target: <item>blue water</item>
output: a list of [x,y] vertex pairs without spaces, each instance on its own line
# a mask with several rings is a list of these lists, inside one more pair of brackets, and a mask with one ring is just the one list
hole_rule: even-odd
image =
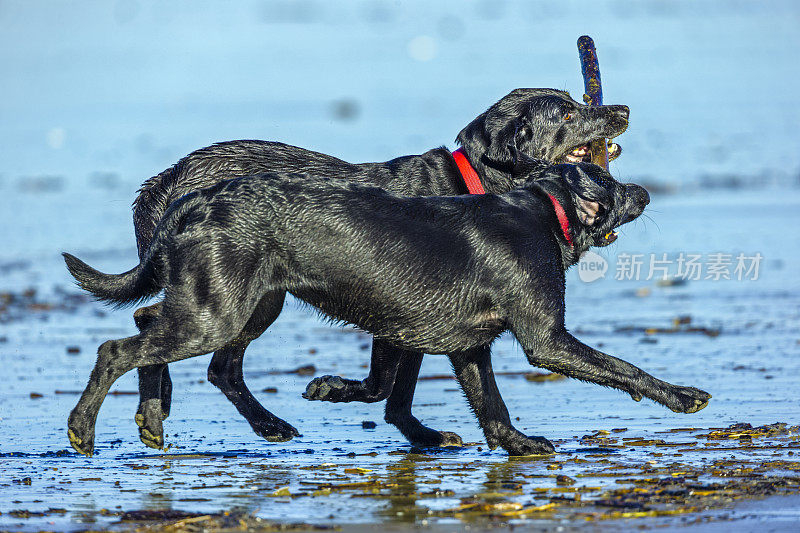
[[[82,2],[77,5],[4,0],[0,6],[0,65],[5,77],[0,92],[2,174],[9,183],[28,175],[59,175],[81,188],[91,173],[114,172],[130,188],[192,150],[215,141],[239,138],[279,139],[356,161],[379,160],[451,143],[461,127],[514,87],[556,87],[583,94],[575,41],[584,32],[595,37],[607,103],[625,103],[632,108],[631,127],[621,141],[626,153],[613,168],[619,175],[682,183],[693,182],[707,175],[738,174],[747,178],[796,179],[800,166],[796,126],[800,119],[796,98],[800,67],[795,54],[800,44],[800,8],[792,0],[757,3],[724,1],[468,2],[327,2],[311,0],[222,4],[211,2]],[[344,101],[355,107],[352,119],[336,119],[335,107]],[[119,195],[127,202],[132,195],[129,188]]]

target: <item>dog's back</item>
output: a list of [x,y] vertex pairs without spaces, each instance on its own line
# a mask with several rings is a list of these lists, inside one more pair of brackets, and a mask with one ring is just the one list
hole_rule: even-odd
[[[387,162],[352,164],[329,155],[278,142],[251,140],[218,143],[191,153],[170,168],[147,180],[142,186],[134,203],[134,223],[139,257],[143,257],[152,239],[157,224],[172,202],[194,191],[214,186],[223,181],[240,177],[273,173],[287,177],[298,173],[375,185],[405,196],[432,195],[448,195],[458,190],[452,162],[448,163],[449,152],[444,148],[435,149],[420,155],[400,157]],[[414,176],[414,181],[407,177]]]
[[214,186],[222,181],[237,177],[275,171],[294,172],[317,170],[334,176],[352,174],[355,166],[331,156],[278,142],[251,140],[241,140],[218,143],[195,151],[182,158],[174,165],[144,182],[133,204],[134,223],[139,255],[143,256],[152,239],[155,228],[170,203],[194,191]]
[[[235,306],[243,294],[253,297],[274,291],[288,291],[334,319],[352,323],[380,336],[404,339],[407,346],[452,343],[454,323],[464,322],[465,330],[475,326],[470,317],[487,314],[493,305],[492,298],[475,298],[483,286],[496,295],[494,280],[484,278],[494,270],[482,267],[509,253],[503,243],[519,240],[493,223],[491,236],[479,222],[481,216],[505,221],[522,231],[535,231],[537,223],[519,215],[518,210],[499,196],[402,198],[381,189],[335,180],[275,174],[236,179],[200,193],[180,224],[171,224],[175,232],[165,239],[165,272],[169,272],[169,285],[188,283],[229,301],[215,303],[221,307]],[[480,332],[487,342],[501,330]],[[207,301],[183,301],[182,306],[206,305]],[[431,316],[442,317],[438,323],[430,321]],[[163,240],[157,233],[155,243]]]

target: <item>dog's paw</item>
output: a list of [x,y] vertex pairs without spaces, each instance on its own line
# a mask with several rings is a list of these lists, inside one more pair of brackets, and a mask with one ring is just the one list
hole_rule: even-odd
[[500,444],[511,456],[549,455],[555,454],[555,447],[551,442],[543,437],[535,436],[525,436],[521,432],[511,438]]
[[667,405],[672,411],[682,413],[694,413],[706,407],[712,396],[708,393],[699,389],[692,387],[687,387],[677,386],[671,391],[672,397]]
[[160,400],[152,399],[141,403],[135,417],[135,421],[139,429],[140,440],[148,447],[156,449],[163,449],[164,445],[163,428],[162,422],[163,418],[163,413]]
[[437,431],[429,428],[425,428],[431,431],[417,435],[410,441],[412,445],[419,448],[440,447],[463,447],[463,439],[457,434],[452,432],[442,431]]
[[275,418],[271,420],[259,421],[251,422],[251,426],[254,432],[261,437],[270,442],[285,442],[297,437],[301,436],[297,429],[283,420]]
[[338,376],[327,375],[315,378],[307,385],[306,391],[302,395],[303,399],[336,402],[347,401],[347,396],[348,382],[353,380],[346,380]]
[[441,447],[448,447],[452,446],[459,447],[463,447],[463,441],[461,437],[457,434],[452,432],[442,431],[438,431],[442,437],[442,442],[438,445]]
[[76,416],[73,412],[68,419],[68,436],[71,446],[79,453],[91,457],[93,454],[94,431],[93,426],[80,417]]

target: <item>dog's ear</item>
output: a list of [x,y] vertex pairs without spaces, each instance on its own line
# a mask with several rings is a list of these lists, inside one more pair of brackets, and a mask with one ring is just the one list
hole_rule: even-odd
[[604,208],[600,203],[584,199],[578,195],[576,195],[576,210],[578,217],[582,224],[589,226],[594,224]]
[[577,215],[582,224],[589,226],[593,225],[602,214],[609,209],[612,201],[610,193],[603,184],[609,184],[614,181],[607,172],[600,167],[590,164],[580,163],[566,166],[566,172],[564,176],[566,182],[573,193]]
[[508,144],[507,149],[511,156],[513,163],[513,167],[512,176],[515,181],[528,179],[540,174],[551,165],[548,161],[531,157],[526,154],[519,152],[514,144]]
[[488,113],[484,112],[476,118],[460,131],[456,138],[456,142],[464,149],[467,154],[471,154],[477,158],[481,157],[485,154],[486,148],[489,144],[484,131],[484,122]]
[[466,152],[480,158],[481,162],[491,167],[498,169],[511,170],[514,164],[514,158],[508,148],[509,143],[516,143],[517,138],[520,134],[521,119],[508,120],[504,115],[498,116],[491,109],[476,118],[459,133],[456,139]]
[[489,143],[486,150],[486,158],[491,165],[496,168],[512,168],[515,162],[513,153],[509,150],[510,143],[515,143],[517,133],[519,129],[518,118],[499,130],[489,130]]

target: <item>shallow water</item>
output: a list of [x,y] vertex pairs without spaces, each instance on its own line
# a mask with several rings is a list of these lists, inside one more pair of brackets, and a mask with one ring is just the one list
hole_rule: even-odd
[[[790,1],[761,4],[599,2],[592,21],[569,16],[581,6],[569,2],[537,11],[523,3],[480,3],[461,11],[440,7],[351,4],[339,10],[322,3],[242,5],[221,15],[209,4],[190,11],[184,6],[95,7],[39,10],[22,3],[0,3],[0,61],[10,73],[0,97],[4,126],[0,131],[0,360],[5,368],[0,405],[0,529],[64,530],[116,525],[125,510],[175,510],[198,514],[236,510],[283,523],[453,525],[474,520],[555,524],[571,527],[623,519],[626,525],[652,526],[726,517],[725,511],[685,512],[695,503],[723,509],[744,498],[797,493],[797,433],[718,441],[703,436],[734,423],[800,423],[800,302],[798,241],[800,153],[795,132],[800,110],[795,104],[798,11]],[[655,194],[645,218],[625,228],[616,244],[597,253],[609,266],[604,279],[586,283],[589,269],[568,274],[567,323],[577,337],[671,382],[698,386],[714,394],[708,408],[693,415],[674,414],[646,400],[638,404],[622,393],[570,380],[532,382],[519,375],[499,376],[498,383],[519,430],[553,439],[560,454],[546,459],[511,459],[488,448],[454,380],[422,380],[417,388],[415,415],[433,427],[458,432],[471,446],[414,454],[396,430],[382,422],[382,404],[337,405],[304,401],[300,396],[311,376],[270,373],[315,364],[317,375],[364,376],[371,339],[349,328],[330,327],[292,300],[269,331],[249,348],[245,371],[249,387],[268,408],[297,427],[304,436],[275,445],[259,439],[220,393],[204,379],[209,355],[171,365],[175,391],[165,454],[148,449],[138,441],[134,374],[120,378],[100,412],[94,458],[71,453],[65,434],[66,417],[84,387],[99,343],[134,333],[130,311],[108,311],[75,290],[58,254],[66,249],[106,272],[128,270],[136,261],[129,207],[139,182],[193,149],[217,140],[252,137],[284,140],[356,161],[382,159],[447,143],[468,120],[515,86],[556,86],[581,92],[574,40],[583,32],[596,37],[607,100],[632,106],[632,126],[620,140],[625,152],[611,169],[624,179],[653,181],[674,194]],[[660,503],[653,491],[651,508],[680,514],[626,518],[615,511],[643,512],[609,490],[648,487],[644,480],[674,478],[677,485],[713,494]],[[648,277],[651,258],[674,275],[680,255],[699,254],[705,279],[714,253],[729,254],[729,280],[700,279],[668,286]],[[532,371],[512,337],[502,337],[493,348],[496,372]],[[750,513],[776,527],[799,522],[795,495]],[[757,280],[735,280],[736,254],[761,258]],[[614,279],[637,253],[643,265],[638,281]],[[445,357],[427,357],[421,375],[450,374]],[[563,504],[577,494],[609,505]],[[470,511],[469,500],[510,505]],[[576,484],[559,484],[556,475],[570,476]],[[743,485],[750,480],[765,482],[759,489]],[[362,421],[376,421],[376,429],[362,429]],[[733,479],[740,485],[708,489]],[[555,509],[530,510],[556,501]],[[520,49],[498,44],[511,39]]]
[[[292,301],[265,335],[250,346],[245,370],[248,384],[265,405],[300,429],[303,436],[287,443],[271,444],[259,439],[219,392],[204,380],[208,355],[172,365],[175,393],[172,413],[166,424],[168,451],[160,454],[142,446],[134,422],[136,382],[133,373],[120,378],[99,414],[95,457],[83,458],[71,452],[65,434],[66,417],[86,382],[97,345],[106,339],[127,336],[134,331],[129,311],[110,311],[80,295],[71,285],[58,255],[33,253],[0,263],[7,300],[1,343],[6,381],[0,404],[3,443],[0,448],[1,527],[67,529],[117,523],[120,511],[169,509],[200,513],[239,509],[265,519],[318,524],[410,522],[443,524],[482,517],[457,511],[464,498],[481,497],[529,506],[546,504],[553,493],[537,493],[535,489],[558,489],[554,475],[570,475],[588,498],[619,485],[617,478],[653,478],[642,467],[655,467],[661,477],[688,470],[699,472],[698,484],[726,480],[710,473],[715,460],[763,467],[764,461],[789,460],[789,464],[767,469],[760,475],[791,475],[799,442],[795,433],[774,442],[754,438],[755,448],[702,449],[708,429],[745,421],[755,425],[800,421],[800,337],[797,330],[800,294],[791,273],[798,270],[798,252],[770,229],[778,222],[796,225],[800,192],[749,191],[745,203],[740,192],[686,197],[653,197],[653,222],[633,224],[604,255],[610,264],[607,279],[586,283],[572,270],[568,282],[568,325],[581,340],[625,359],[668,381],[698,386],[714,394],[709,407],[693,415],[674,414],[647,400],[637,404],[624,394],[571,380],[531,382],[519,375],[498,376],[498,383],[518,427],[529,434],[545,435],[557,444],[560,454],[548,459],[510,460],[499,450],[489,452],[454,380],[423,380],[418,387],[414,413],[432,427],[459,432],[470,447],[413,455],[397,431],[382,422],[381,404],[330,404],[304,401],[300,396],[311,376],[270,373],[314,364],[318,375],[365,376],[370,338],[355,330],[324,325],[313,313]],[[655,280],[623,281],[613,279],[624,253],[673,255],[687,251],[763,254],[758,280],[691,281],[681,286],[660,286]],[[531,370],[514,339],[503,336],[494,347],[494,365],[498,373]],[[107,271],[129,268],[133,249],[78,254]],[[628,428],[615,436],[624,447],[597,451],[597,445],[580,437],[615,428]],[[421,375],[432,376],[451,372],[444,357],[428,356]],[[683,443],[675,448],[658,445],[628,445],[622,438]],[[90,208],[75,216],[88,228],[103,215]],[[66,193],[55,193],[52,204],[76,205],[80,200]],[[569,509],[553,514],[539,513],[541,520],[575,519]],[[618,466],[615,477],[591,477],[609,467],[608,461]],[[689,426],[706,430],[673,434],[668,430]],[[673,319],[689,316],[691,321],[673,331]],[[43,517],[23,518],[19,511],[47,512]],[[124,234],[129,228],[106,226],[104,232]],[[362,421],[377,421],[376,429],[362,429]],[[535,514],[501,520],[533,520]],[[345,472],[357,466],[370,472]],[[369,484],[336,487],[368,480]]]

